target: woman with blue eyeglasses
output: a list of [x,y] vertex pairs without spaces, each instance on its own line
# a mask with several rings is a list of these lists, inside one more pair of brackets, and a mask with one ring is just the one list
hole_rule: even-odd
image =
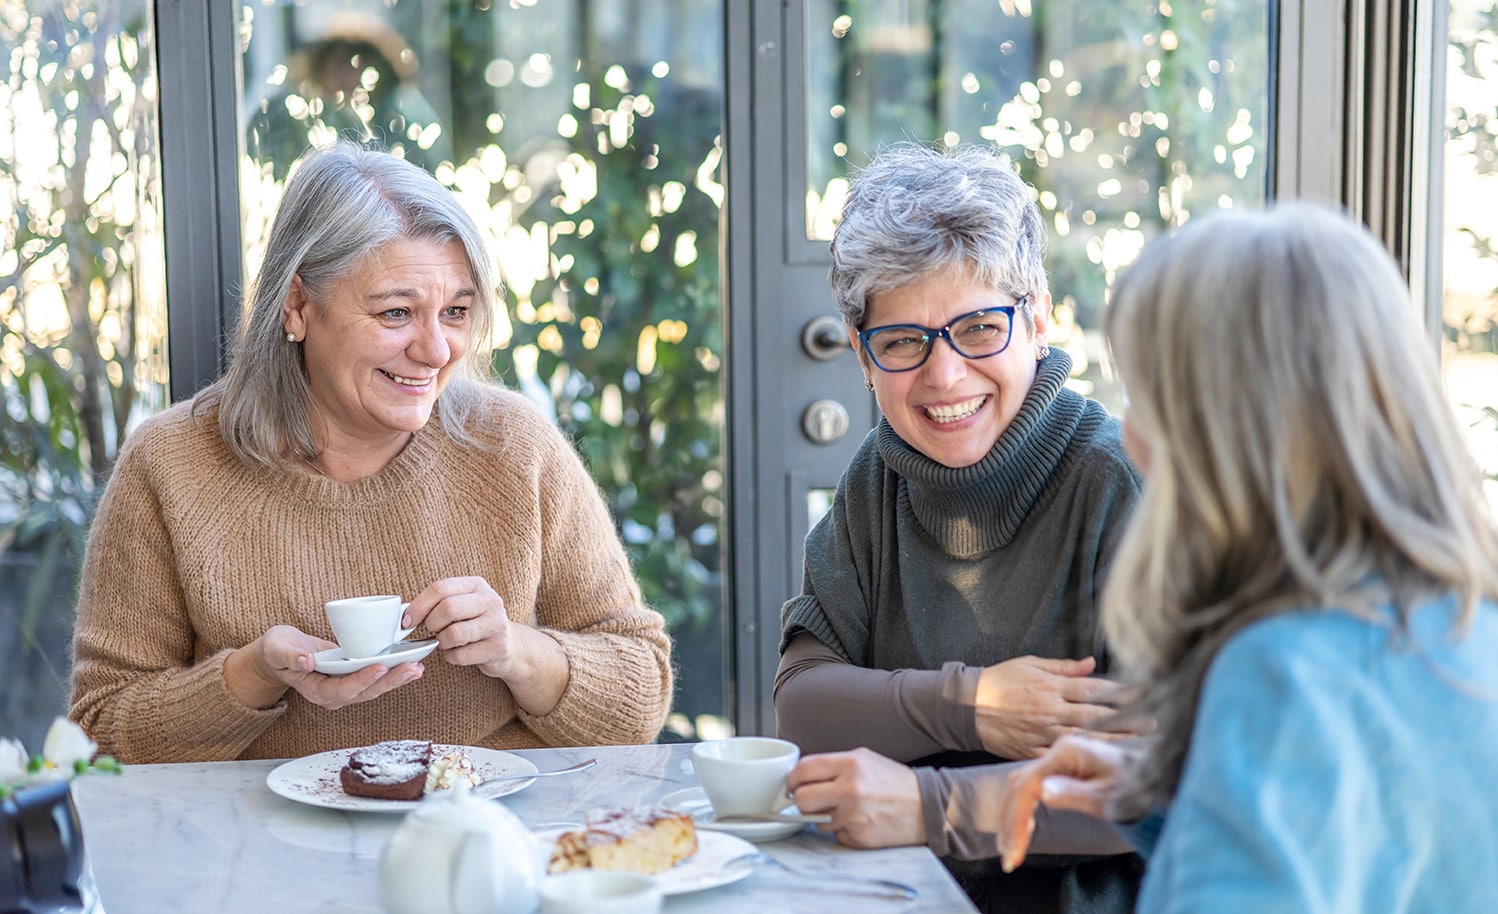
[[782,610],[781,660],[774,687],[778,732],[810,753],[790,776],[797,806],[830,814],[837,839],[856,848],[925,843],[944,858],[979,906],[1028,911],[1130,911],[1141,864],[1109,830],[1068,814],[1042,816],[1029,865],[1005,876],[995,862],[964,862],[992,856],[993,840],[965,819],[983,803],[973,764],[1014,763],[1040,755],[1062,735],[1088,730],[1114,713],[1096,604],[1106,566],[1141,487],[1123,449],[1119,422],[1101,406],[1065,388],[1071,359],[1046,344],[1051,299],[1043,262],[1045,231],[1031,191],[996,152],[975,146],[943,151],[906,143],[883,151],[855,177],[832,246],[831,287],[867,381],[884,416],[844,471],[831,510],[806,537],[804,588]]

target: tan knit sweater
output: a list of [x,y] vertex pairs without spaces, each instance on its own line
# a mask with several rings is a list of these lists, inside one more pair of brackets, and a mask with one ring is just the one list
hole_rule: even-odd
[[[292,757],[390,739],[413,738],[496,749],[651,742],[660,730],[671,700],[670,643],[659,614],[645,607],[606,507],[576,452],[557,429],[520,395],[495,387],[481,415],[483,449],[460,446],[444,434],[438,414],[379,475],[350,485],[297,473],[247,467],[230,454],[219,435],[215,410],[195,418],[184,403],[144,422],[125,445],[89,535],[74,638],[72,716],[105,751],[128,763]],[[511,620],[545,629],[561,643],[570,662],[571,680],[555,709],[540,718],[521,711],[503,682],[443,661],[440,650],[426,659],[424,678],[368,701],[330,712],[292,692],[269,710],[239,704],[224,685],[225,656],[280,623],[332,640],[322,606],[331,598],[391,592],[409,599],[437,579],[465,575],[483,576],[504,600]]]

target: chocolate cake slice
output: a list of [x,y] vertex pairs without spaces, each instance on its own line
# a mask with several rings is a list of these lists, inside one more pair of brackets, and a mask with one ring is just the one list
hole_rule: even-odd
[[341,787],[349,795],[369,798],[395,800],[417,800],[424,794],[432,753],[432,742],[415,740],[397,740],[383,742],[356,750],[349,757],[340,774]]

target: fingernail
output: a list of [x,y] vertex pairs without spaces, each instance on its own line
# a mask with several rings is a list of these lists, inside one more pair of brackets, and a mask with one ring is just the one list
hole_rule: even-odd
[[1009,855],[1004,855],[1001,859],[1001,867],[1004,873],[1012,873],[1014,869],[1014,865],[1012,859]]

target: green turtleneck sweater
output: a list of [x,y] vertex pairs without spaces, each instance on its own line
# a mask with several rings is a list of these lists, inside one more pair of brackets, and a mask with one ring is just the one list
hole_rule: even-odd
[[[1018,415],[983,459],[962,469],[945,467],[912,448],[884,420],[871,432],[843,473],[831,510],[806,537],[803,592],[784,604],[776,704],[780,733],[810,753],[867,746],[907,762],[943,752],[981,752],[973,697],[981,668],[1025,655],[1055,658],[1097,657],[1101,673],[1108,659],[1097,622],[1103,575],[1141,484],[1122,447],[1121,423],[1098,404],[1064,388],[1071,360],[1056,350],[1040,366]],[[981,796],[994,793],[995,770],[917,767],[929,845],[939,855],[968,859],[994,855],[992,824],[980,812]],[[1048,853],[1078,853],[1117,843],[1111,836],[1042,821],[1036,843]],[[1128,910],[1128,899],[1121,897],[1098,910]],[[858,669],[853,676],[827,677],[845,664]]]
[[869,435],[842,476],[830,511],[806,537],[804,591],[783,606],[781,650],[795,633],[805,630],[853,664],[880,669],[936,669],[951,660],[980,667],[1027,654],[1051,657],[1105,657],[1097,625],[1097,600],[1106,563],[1139,491],[1139,479],[1123,451],[1120,423],[1100,405],[1063,387],[1071,360],[1057,350],[1041,365],[1018,415],[983,459],[965,468],[944,467],[910,446],[883,419]]

